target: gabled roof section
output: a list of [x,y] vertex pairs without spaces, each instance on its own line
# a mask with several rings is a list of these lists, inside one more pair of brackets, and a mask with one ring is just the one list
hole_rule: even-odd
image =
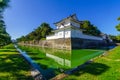
[[73,14],[73,15],[68,16],[72,18],[74,18],[72,19],[78,20],[77,16],[75,15],[77,14]]
[[79,21],[76,15],[77,14],[73,14],[69,16],[68,17],[61,20],[53,24],[55,24],[56,25],[60,23],[64,23],[64,21],[69,19],[75,21],[79,23],[83,22],[81,21]]

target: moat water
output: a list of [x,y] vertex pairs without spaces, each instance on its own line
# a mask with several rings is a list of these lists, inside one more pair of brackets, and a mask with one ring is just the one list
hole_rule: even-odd
[[60,50],[56,49],[42,48],[38,47],[22,46],[17,47],[22,51],[24,56],[29,60],[27,61],[30,61],[32,65],[39,69],[39,71],[47,78],[45,79],[49,79],[55,76],[56,75],[61,74],[59,73],[66,72],[68,70],[72,69],[78,66],[83,64],[93,58],[100,55],[101,54],[105,52],[102,50],[96,50],[88,49],[72,50]]

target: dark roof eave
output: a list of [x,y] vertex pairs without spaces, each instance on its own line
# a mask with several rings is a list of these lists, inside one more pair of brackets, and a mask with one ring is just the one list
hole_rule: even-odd
[[[73,19],[70,19],[73,21],[80,23],[80,24],[84,22],[82,21],[77,20]],[[52,24],[58,25],[56,24],[61,23],[65,20],[67,19],[64,19],[55,23]]]

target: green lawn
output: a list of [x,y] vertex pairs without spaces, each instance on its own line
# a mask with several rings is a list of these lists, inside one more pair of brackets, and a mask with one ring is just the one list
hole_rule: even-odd
[[29,65],[28,64],[18,52],[14,49],[0,49],[0,80],[33,80],[33,79],[30,75],[30,69],[31,69]]
[[120,46],[117,47],[110,51],[108,51],[106,55],[102,57],[100,57],[96,59],[95,60],[95,61],[83,68],[76,72],[71,75],[70,75],[66,78],[64,79],[67,80],[120,80]]

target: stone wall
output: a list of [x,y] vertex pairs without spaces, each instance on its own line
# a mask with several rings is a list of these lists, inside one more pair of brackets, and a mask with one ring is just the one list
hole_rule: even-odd
[[69,38],[65,39],[61,38],[62,39],[55,39],[54,41],[54,45],[53,43],[54,47],[52,48],[64,49],[71,50],[71,39]]
[[72,44],[71,42],[72,46],[72,49],[76,49],[85,48],[99,48],[101,46],[105,45],[105,41],[101,40],[94,40],[88,39],[76,38],[72,38],[71,40]]
[[34,41],[27,41],[19,43],[19,44],[23,45],[36,46],[45,47],[57,49],[64,49],[69,50],[74,49],[89,48],[98,48],[102,46],[106,46],[106,41],[102,40],[93,40],[89,39],[75,38],[65,38],[67,39],[59,38],[61,39],[48,40]]
[[35,46],[46,47],[51,48],[62,49],[71,50],[71,39],[69,38],[65,39],[60,39],[48,40],[34,41],[28,41],[17,43],[21,45]]

